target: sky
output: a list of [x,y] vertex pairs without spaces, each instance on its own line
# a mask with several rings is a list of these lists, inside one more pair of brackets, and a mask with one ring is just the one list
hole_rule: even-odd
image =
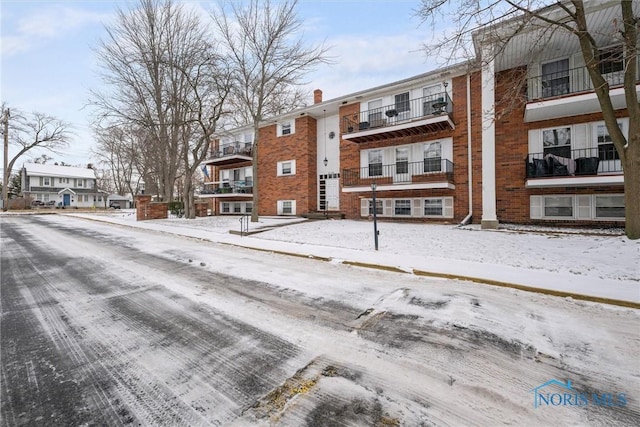
[[[135,2],[99,0],[1,0],[1,37],[0,98],[8,107],[27,112],[37,111],[55,116],[71,124],[73,135],[68,149],[60,155],[48,153],[55,161],[82,166],[95,161],[95,143],[90,126],[92,110],[89,104],[90,90],[101,86],[94,49],[101,38],[106,37],[105,26],[110,25],[118,8],[129,9]],[[421,25],[415,13],[420,0],[300,0],[297,12],[303,23],[304,39],[311,44],[324,42],[331,47],[329,54],[333,59],[333,64],[319,66],[316,71],[308,76],[310,102],[313,89],[320,88],[326,100],[420,74],[436,67],[434,63],[428,61],[420,48],[421,43],[433,36],[430,25]],[[182,1],[192,7],[201,9],[204,15],[214,6],[212,1]],[[28,154],[15,164],[19,168],[23,162],[37,156]],[[12,148],[10,158],[17,151]]]

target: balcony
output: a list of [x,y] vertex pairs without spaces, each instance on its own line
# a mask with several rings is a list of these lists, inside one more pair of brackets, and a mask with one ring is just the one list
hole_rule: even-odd
[[253,145],[252,143],[248,143],[236,141],[237,142],[223,144],[213,148],[211,151],[211,156],[202,163],[207,164],[218,166],[221,166],[248,161],[252,161],[252,151]]
[[[580,67],[564,71],[536,76],[527,79],[527,98],[528,102],[525,112],[525,122],[531,122],[563,117],[599,112],[601,109],[586,67]],[[609,94],[615,109],[621,109],[626,108],[626,103],[623,86],[624,80],[624,70],[611,71],[602,75],[610,86]],[[640,83],[640,77],[636,76],[636,83]],[[636,84],[636,87],[640,94],[640,85]]]
[[446,92],[423,97],[356,113],[342,117],[341,130],[343,139],[349,140],[357,143],[374,141],[410,135],[421,134],[455,128],[452,118],[453,106],[452,100]]
[[215,182],[206,182],[203,188],[201,188],[200,195],[201,198],[218,198],[241,197],[252,198],[253,183],[251,179],[246,180]]
[[419,162],[398,162],[390,165],[374,164],[367,167],[350,169],[344,169],[342,173],[343,179],[343,192],[371,191],[371,183],[375,182],[379,191],[392,190],[431,189],[437,188],[454,189],[453,180],[454,165],[450,160],[439,158],[430,158]]
[[602,146],[595,148],[576,149],[572,150],[566,147],[556,147],[543,153],[533,153],[528,155],[525,161],[527,188],[577,186],[619,185],[623,184],[623,169],[615,148],[608,146]]

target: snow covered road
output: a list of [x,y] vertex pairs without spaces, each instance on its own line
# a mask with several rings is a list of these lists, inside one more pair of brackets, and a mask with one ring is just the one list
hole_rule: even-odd
[[[2,425],[78,425],[82,424],[203,425],[549,425],[553,424],[640,425],[640,318],[639,311],[457,281],[431,279],[271,254],[56,215],[1,217],[1,379]],[[553,379],[572,382],[571,395],[586,395],[588,404],[563,404],[534,407],[535,388]],[[567,394],[561,386],[549,385],[548,393]],[[612,395],[609,405],[601,397]]]

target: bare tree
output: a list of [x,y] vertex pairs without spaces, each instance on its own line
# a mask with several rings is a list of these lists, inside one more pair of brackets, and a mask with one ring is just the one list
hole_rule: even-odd
[[[549,47],[549,42],[554,34],[566,34],[579,42],[580,52],[600,106],[606,127],[620,159],[624,173],[626,233],[630,239],[640,239],[640,110],[636,87],[638,72],[638,29],[640,8],[637,2],[626,0],[591,1],[567,0],[555,2],[550,6],[548,1],[521,0],[463,0],[456,2],[448,0],[422,0],[417,13],[425,21],[429,21],[433,24],[445,15],[448,22],[453,23],[455,29],[446,32],[434,42],[424,46],[426,54],[450,61],[466,56],[470,59],[476,55],[469,47],[472,33],[479,41],[492,45],[492,52],[484,51],[480,58],[482,62],[499,61],[506,56],[509,42],[523,33],[534,34],[536,43],[522,59],[520,67],[526,69]],[[602,64],[603,49],[613,45],[622,46],[615,59],[623,64],[624,75],[623,82],[627,110],[629,117],[629,131],[626,137],[619,127],[615,109],[610,94],[610,83],[604,75]],[[526,73],[513,73],[521,79],[511,84],[513,90],[502,100],[504,112],[522,101]],[[611,15],[611,21],[606,28],[590,28],[589,13],[606,7],[619,9]]]
[[99,109],[99,118],[117,126],[129,126],[145,130],[146,134],[144,152],[155,161],[155,171],[148,168],[142,173],[156,176],[159,189],[164,200],[172,201],[177,177],[180,169],[187,173],[198,166],[193,163],[201,161],[204,155],[195,157],[186,155],[193,152],[195,146],[200,146],[200,152],[208,151],[209,137],[216,125],[221,107],[216,107],[224,97],[225,88],[218,90],[220,69],[225,70],[220,64],[209,37],[197,15],[188,11],[183,5],[175,4],[170,0],[141,0],[137,9],[118,12],[115,24],[107,29],[108,39],[102,42],[98,50],[98,56],[104,71],[101,77],[113,88],[110,92],[94,93],[94,103]]
[[252,222],[258,222],[259,196],[258,158],[259,144],[259,127],[264,118],[292,110],[300,106],[305,98],[300,88],[304,83],[303,79],[317,64],[328,62],[327,49],[324,45],[313,47],[307,47],[298,35],[301,29],[301,23],[296,14],[297,0],[287,0],[279,2],[251,0],[244,4],[236,2],[220,3],[221,13],[212,15],[233,70],[234,82],[231,103],[238,108],[234,111],[243,124],[252,123],[254,136],[252,153],[253,181],[253,197]]
[[122,195],[130,194],[135,195],[135,189],[141,178],[137,171],[136,164],[136,159],[138,156],[137,148],[142,145],[137,137],[138,133],[135,129],[112,126],[107,128],[96,128],[95,132],[97,136],[97,149],[94,154],[100,161],[101,166],[108,171],[103,177],[103,181],[100,188],[112,192]]
[[10,111],[3,103],[3,110],[4,114],[2,132],[6,144],[16,146],[19,151],[9,160],[5,149],[5,165],[2,190],[3,206],[5,212],[8,208],[8,187],[9,175],[16,162],[26,153],[38,150],[47,150],[54,153],[59,154],[58,150],[68,146],[69,139],[71,136],[70,125],[65,122],[47,114],[36,112],[29,114],[22,113],[14,109]]

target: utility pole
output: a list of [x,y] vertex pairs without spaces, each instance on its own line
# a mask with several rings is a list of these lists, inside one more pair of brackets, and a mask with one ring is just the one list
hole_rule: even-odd
[[8,209],[8,184],[9,178],[8,161],[9,121],[10,115],[10,111],[7,107],[4,112],[4,122],[3,120],[4,128],[4,161],[2,194],[2,198],[3,204],[2,208],[5,213]]

